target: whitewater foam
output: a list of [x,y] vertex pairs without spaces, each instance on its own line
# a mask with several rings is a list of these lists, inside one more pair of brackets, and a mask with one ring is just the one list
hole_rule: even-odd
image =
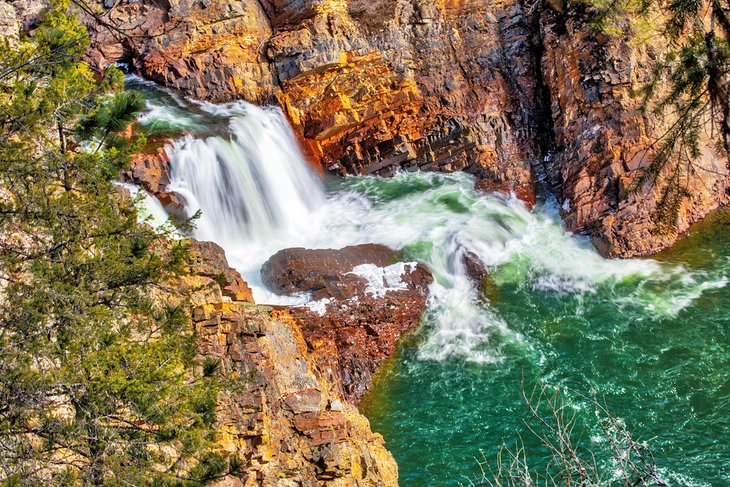
[[[474,189],[474,179],[466,174],[400,173],[391,178],[353,177],[338,181],[328,193],[300,153],[297,142],[281,111],[238,102],[220,105],[195,102],[188,128],[190,133],[177,139],[168,149],[172,168],[170,190],[184,198],[189,216],[201,211],[194,237],[219,243],[226,251],[230,261],[247,279],[259,303],[307,305],[320,314],[327,303],[312,302],[309,296],[282,297],[274,295],[261,284],[260,268],[271,255],[285,247],[336,248],[365,243],[381,243],[401,252],[405,260],[424,263],[434,276],[428,310],[423,319],[427,334],[418,351],[422,359],[442,360],[456,356],[483,363],[503,361],[502,349],[507,343],[530,349],[524,337],[513,331],[477,290],[463,265],[466,257],[479,259],[496,285],[528,286],[538,292],[580,295],[639,283],[627,299],[645,306],[654,306],[657,313],[676,314],[707,291],[727,284],[725,277],[689,276],[698,282],[681,284],[688,272],[647,259],[605,260],[585,240],[567,234],[560,224],[558,203],[549,202],[530,212],[515,198],[481,193]],[[389,267],[361,266],[352,271],[368,279],[370,292],[377,295],[402,286],[401,276],[409,263]],[[196,132],[200,112],[225,129],[222,134]],[[147,124],[157,117],[179,117],[184,104],[171,111],[150,109]]]
[[384,296],[391,291],[406,290],[407,286],[402,280],[402,276],[408,272],[412,272],[418,264],[414,262],[408,263],[399,262],[386,267],[381,267],[371,264],[363,264],[355,267],[347,274],[351,274],[359,276],[365,279],[368,283],[365,293],[375,297],[380,297]]
[[147,191],[133,184],[122,182],[114,182],[118,186],[124,188],[129,191],[134,201],[137,210],[139,223],[144,223],[159,231],[165,229],[171,238],[183,238],[184,236],[178,231],[173,228],[170,222],[170,218],[160,201]]

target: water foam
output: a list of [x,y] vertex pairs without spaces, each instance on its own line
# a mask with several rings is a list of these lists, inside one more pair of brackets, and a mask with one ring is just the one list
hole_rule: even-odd
[[157,230],[167,229],[172,231],[168,232],[172,238],[184,238],[181,234],[170,227],[170,218],[160,201],[144,189],[132,184],[123,182],[116,182],[115,184],[129,191],[134,200],[138,215],[138,221],[148,225]]
[[[576,295],[596,293],[600,289],[634,285],[629,302],[655,306],[657,313],[675,314],[708,290],[727,284],[723,275],[712,280],[694,275],[692,284],[681,284],[688,271],[649,260],[605,260],[584,240],[567,234],[561,226],[556,202],[545,204],[530,213],[518,200],[475,191],[473,177],[463,174],[402,173],[387,180],[373,177],[354,177],[341,180],[328,194],[302,156],[293,134],[280,110],[260,108],[242,102],[223,105],[194,104],[193,126],[198,125],[200,113],[206,114],[211,125],[223,126],[223,134],[194,131],[180,138],[168,149],[172,165],[172,180],[168,188],[184,197],[189,215],[201,211],[194,237],[217,242],[225,248],[230,261],[247,279],[259,303],[308,305],[319,313],[327,303],[312,303],[308,296],[278,297],[261,285],[260,267],[273,253],[286,247],[335,248],[365,243],[380,243],[401,251],[405,259],[424,263],[434,275],[429,308],[423,319],[427,332],[418,352],[422,359],[442,360],[456,356],[483,363],[503,360],[502,348],[507,344],[530,347],[477,291],[463,264],[467,255],[475,257],[490,271],[492,281],[498,285],[529,286],[538,292]],[[398,286],[403,269],[380,269],[366,266],[353,270],[369,280],[373,294]],[[167,117],[170,113],[152,107],[146,123],[157,117]],[[179,118],[179,105],[173,116]]]
[[384,296],[391,291],[406,290],[407,286],[402,280],[402,276],[408,272],[412,272],[417,264],[416,262],[408,263],[399,262],[386,267],[381,267],[371,264],[364,264],[354,267],[350,273],[364,278],[368,283],[365,293],[375,297],[380,297]]

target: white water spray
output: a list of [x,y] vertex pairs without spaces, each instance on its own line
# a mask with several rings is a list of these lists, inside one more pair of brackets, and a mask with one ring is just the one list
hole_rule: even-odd
[[[554,208],[545,206],[531,213],[517,200],[476,192],[473,179],[466,174],[399,174],[390,179],[367,177],[345,179],[326,196],[321,183],[302,156],[295,138],[282,113],[275,109],[263,109],[244,103],[220,105],[196,104],[190,121],[176,121],[179,127],[201,126],[201,117],[222,130],[181,136],[168,150],[172,164],[172,180],[167,189],[184,197],[189,215],[201,212],[194,235],[197,239],[215,241],[224,247],[231,263],[248,279],[258,303],[292,303],[292,299],[275,296],[261,285],[259,272],[263,263],[278,250],[294,247],[335,248],[365,243],[380,243],[402,251],[405,258],[426,264],[435,277],[426,316],[427,336],[420,348],[421,358],[439,360],[458,355],[479,362],[496,362],[503,358],[500,348],[505,343],[523,344],[524,339],[484,302],[467,274],[463,261],[465,253],[475,256],[492,271],[492,280],[501,285],[531,286],[535,291],[554,293],[593,293],[600,287],[611,287],[633,280],[657,284],[658,291],[647,292],[643,285],[625,299],[644,307],[655,301],[681,302],[682,306],[665,306],[673,314],[711,287],[704,283],[708,279],[692,279],[693,285],[663,286],[663,282],[677,282],[688,275],[682,268],[664,266],[652,260],[609,261],[600,257],[588,244],[563,232]],[[177,120],[185,106],[181,104],[172,111],[153,105],[144,123],[152,123],[169,115]],[[309,298],[301,296],[294,301],[305,305]]]

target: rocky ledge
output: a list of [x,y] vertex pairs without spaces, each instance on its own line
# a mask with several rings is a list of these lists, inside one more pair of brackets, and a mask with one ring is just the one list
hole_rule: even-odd
[[371,431],[368,421],[340,393],[341,386],[330,379],[330,371],[322,368],[319,358],[311,353],[297,321],[284,311],[253,304],[250,292],[238,273],[229,267],[222,249],[215,244],[191,241],[190,275],[177,284],[176,289],[159,298],[171,303],[180,296],[192,299],[191,325],[199,337],[199,354],[220,360],[222,373],[235,381],[235,387],[220,394],[216,427],[218,449],[241,458],[244,466],[243,478],[226,478],[217,484],[223,486],[325,486],[340,487],[363,486],[397,486],[397,465],[384,446],[383,438]]
[[416,328],[427,305],[428,289],[433,279],[429,272],[420,264],[399,262],[394,251],[382,245],[367,244],[335,250],[288,249],[278,252],[262,268],[262,281],[275,292],[286,295],[305,293],[312,295],[309,305],[286,308],[301,330],[314,360],[340,394],[355,404],[370,387],[373,375],[381,363],[394,352],[397,344],[403,335]]

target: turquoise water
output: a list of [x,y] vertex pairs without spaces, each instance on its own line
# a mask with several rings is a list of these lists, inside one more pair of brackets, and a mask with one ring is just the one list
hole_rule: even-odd
[[[374,389],[361,405],[374,430],[383,434],[400,467],[401,486],[455,485],[478,473],[476,459],[494,459],[501,443],[512,443],[519,432],[538,467],[544,465],[543,453],[523,424],[529,413],[519,393],[523,372],[528,389],[533,383],[570,389],[602,397],[608,409],[625,422],[635,438],[649,441],[661,472],[674,485],[730,486],[730,289],[723,285],[730,263],[730,212],[724,209],[697,226],[673,248],[655,257],[666,269],[666,278],[652,279],[636,276],[602,282],[595,289],[567,291],[536,286],[528,256],[493,267],[487,306],[523,339],[518,343],[492,342],[503,359],[494,363],[475,363],[467,357],[450,357],[440,361],[423,359],[419,351],[435,324],[426,321],[422,330],[405,344],[377,378]],[[581,442],[591,449],[591,428],[596,423],[591,407],[578,411],[587,433]]]

